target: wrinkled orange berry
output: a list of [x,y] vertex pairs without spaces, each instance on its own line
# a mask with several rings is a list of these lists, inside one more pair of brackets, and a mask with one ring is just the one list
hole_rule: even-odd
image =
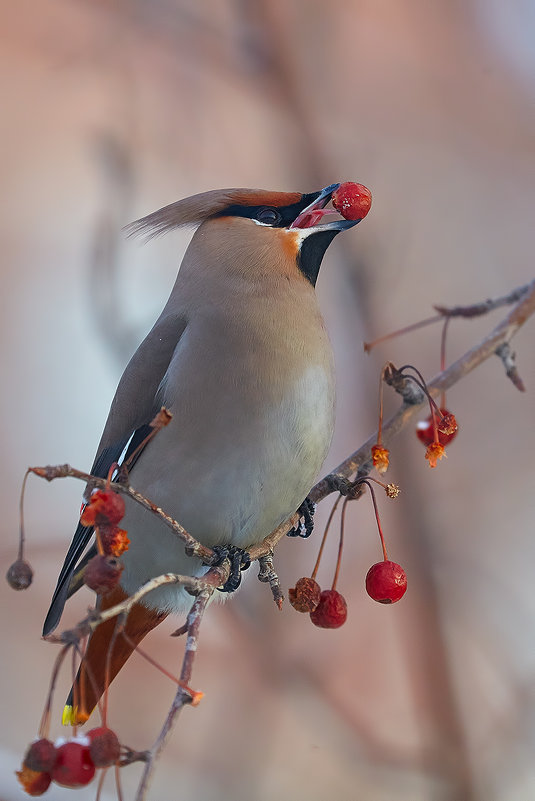
[[377,470],[380,474],[384,474],[387,470],[389,466],[389,450],[381,445],[376,444],[371,449],[373,465]]
[[[445,410],[441,410],[443,417],[437,423],[438,433],[450,437],[449,442],[457,432],[458,430],[458,425],[455,416],[451,413]],[[441,440],[442,444],[448,444]]]
[[426,451],[425,457],[429,462],[429,466],[432,468],[436,468],[438,460],[446,456],[444,446],[438,442],[432,442],[428,447]]
[[16,771],[17,778],[26,793],[32,797],[36,797],[44,794],[47,790],[51,782],[51,775],[45,772],[32,770],[25,765],[23,765],[20,771]]
[[99,527],[99,539],[102,550],[104,554],[119,557],[128,549],[130,543],[126,530],[118,528],[116,525],[103,525]]

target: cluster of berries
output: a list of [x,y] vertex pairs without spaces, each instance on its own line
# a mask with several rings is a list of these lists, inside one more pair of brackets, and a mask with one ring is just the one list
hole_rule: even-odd
[[[434,401],[420,372],[410,364],[397,371],[391,363],[387,363],[381,372],[379,425],[377,442],[371,449],[373,465],[380,474],[384,474],[389,466],[389,451],[382,443],[383,406],[382,397],[384,379],[386,374],[395,375],[397,382],[401,379],[409,379],[421,389],[428,399],[430,410],[429,416],[424,420],[418,422],[416,428],[416,434],[418,438],[426,447],[425,457],[428,461],[431,468],[435,468],[438,461],[446,455],[445,448],[455,437],[458,431],[458,425],[455,417],[445,406],[445,394],[443,393],[440,408]],[[413,371],[415,375],[406,372]]]
[[59,739],[55,744],[46,738],[39,739],[30,745],[24,758],[21,770],[17,772],[18,779],[26,793],[35,797],[44,794],[52,782],[67,788],[79,788],[87,785],[92,781],[97,768],[106,768],[117,763],[120,757],[121,746],[117,735],[109,728],[103,726],[91,730],[86,735],[68,740]]
[[[295,587],[289,590],[289,599],[292,606],[299,612],[308,613],[313,624],[322,628],[339,628],[347,620],[347,604],[343,595],[335,590],[341,563],[343,545],[345,512],[349,497],[343,503],[337,564],[331,589],[322,591],[316,577],[330,525],[340,498],[340,496],[334,505],[325,529],[315,566],[310,577],[303,577],[298,580]],[[407,580],[405,572],[400,565],[388,559],[387,553],[372,482],[379,484],[390,498],[396,498],[400,489],[394,484],[385,485],[375,479],[363,478],[355,482],[354,489],[360,485],[366,484],[371,492],[384,558],[369,569],[365,582],[368,595],[375,601],[386,604],[394,603],[400,600],[407,588]]]
[[113,589],[119,581],[123,567],[118,559],[124,551],[128,549],[129,542],[126,531],[117,527],[125,513],[125,504],[121,495],[110,490],[97,490],[92,494],[88,503],[82,511],[80,520],[83,525],[95,527],[98,554],[89,561],[84,572],[84,582],[89,588],[102,595]]

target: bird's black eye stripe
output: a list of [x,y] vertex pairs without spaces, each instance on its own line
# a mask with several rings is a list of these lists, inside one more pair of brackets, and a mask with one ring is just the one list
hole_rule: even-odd
[[257,205],[253,206],[231,205],[215,216],[232,216],[243,217],[257,220],[262,223],[276,227],[287,227],[294,221],[303,209],[307,207],[318,195],[318,193],[303,194],[299,202],[282,207],[262,206]]
[[280,213],[276,209],[272,207],[263,207],[258,210],[256,215],[256,219],[260,222],[264,223],[269,225],[276,226],[280,223],[282,218]]

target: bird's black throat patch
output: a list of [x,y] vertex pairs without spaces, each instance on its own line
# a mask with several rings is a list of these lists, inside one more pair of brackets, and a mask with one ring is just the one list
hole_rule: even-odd
[[319,231],[309,235],[303,241],[297,257],[298,266],[301,271],[314,287],[315,286],[323,257],[328,247],[340,230],[330,229],[323,231]]

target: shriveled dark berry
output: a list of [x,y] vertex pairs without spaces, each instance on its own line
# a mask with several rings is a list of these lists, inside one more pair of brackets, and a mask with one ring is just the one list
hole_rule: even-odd
[[84,572],[84,583],[98,594],[105,594],[118,585],[123,566],[117,558],[99,554],[92,558],[88,563]]
[[40,772],[51,772],[54,767],[57,760],[57,750],[54,744],[49,740],[45,738],[41,738],[30,745],[24,757],[23,764],[32,770]]
[[313,579],[309,577],[302,577],[296,583],[295,588],[290,588],[288,592],[290,602],[294,609],[300,612],[307,613],[313,612],[319,604],[321,595],[321,589],[319,584]]
[[6,579],[11,588],[15,590],[25,590],[31,585],[33,578],[33,571],[29,563],[22,559],[17,559],[9,568],[6,574]]

